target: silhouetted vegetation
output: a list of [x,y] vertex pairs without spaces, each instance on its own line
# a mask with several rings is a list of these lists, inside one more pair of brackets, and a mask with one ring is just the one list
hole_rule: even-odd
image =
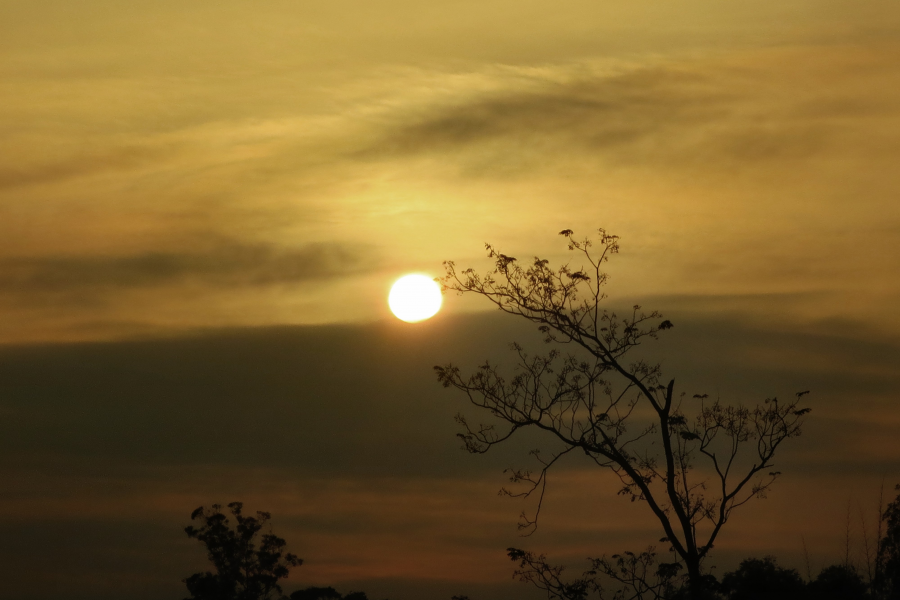
[[[879,540],[876,571],[874,586],[877,592],[883,597],[892,600],[900,599],[900,493],[894,500],[890,503],[882,516],[885,527],[883,537]],[[894,488],[900,491],[900,483]]]
[[305,589],[296,591],[289,596],[290,600],[368,600],[367,595],[363,592],[351,592],[346,595],[342,595],[332,587],[309,587]]
[[[592,560],[592,566],[580,579],[562,579],[563,567],[548,565],[544,556],[513,548],[508,549],[508,557],[518,564],[515,576],[545,591],[548,598],[562,600],[587,600],[591,598],[618,600],[692,600],[698,597],[708,600],[900,600],[897,585],[897,550],[900,537],[900,497],[899,493],[879,517],[878,566],[875,577],[868,583],[851,563],[836,564],[823,568],[813,581],[805,581],[796,570],[780,566],[773,556],[744,559],[736,570],[724,574],[720,583],[711,573],[704,575],[698,590],[679,576],[682,566],[677,562],[662,562],[653,551],[619,554]],[[290,568],[302,565],[302,560],[284,550],[286,542],[270,532],[259,535],[271,517],[270,513],[258,512],[256,517],[244,517],[241,502],[228,504],[234,523],[214,504],[209,511],[201,506],[190,515],[200,526],[187,526],[186,533],[204,544],[216,572],[196,573],[184,580],[192,597],[185,600],[369,600],[364,591],[342,594],[332,587],[308,587],[284,596],[277,582],[287,577]],[[618,587],[604,588],[601,576]],[[454,595],[451,600],[470,600],[467,595]]]
[[302,565],[303,561],[295,555],[285,552],[286,541],[270,531],[259,536],[271,518],[269,512],[257,512],[255,517],[244,516],[242,502],[233,502],[227,505],[234,522],[221,511],[222,505],[213,504],[209,510],[199,506],[191,515],[191,519],[200,523],[199,528],[192,525],[185,528],[187,535],[202,542],[205,546],[215,570],[195,574],[183,580],[192,596],[184,600],[368,600],[367,593],[356,591],[343,595],[332,587],[308,587],[285,596],[277,581],[287,578],[291,568]]
[[[775,557],[749,558],[741,562],[737,569],[724,574],[720,583],[710,574],[706,574],[702,588],[702,597],[708,600],[900,600],[892,579],[898,575],[889,548],[896,548],[900,510],[900,493],[879,517],[885,527],[880,527],[878,575],[868,581],[853,564],[846,562],[824,567],[813,580],[806,581],[796,570],[780,566]],[[693,591],[686,585],[676,585],[678,566],[659,562],[652,553],[613,555],[610,559],[594,560],[594,568],[585,573],[584,578],[565,581],[561,577],[564,568],[547,565],[543,556],[510,548],[507,555],[518,564],[516,576],[546,591],[549,598],[565,600],[586,600],[592,597],[619,600],[685,600],[693,597]],[[610,580],[622,584],[618,589],[604,590],[595,577],[599,571],[609,575]],[[597,568],[600,562],[606,562],[601,568]]]
[[305,589],[293,592],[290,596],[290,600],[341,600],[342,595],[332,587],[310,587]]
[[822,570],[814,581],[809,583],[807,596],[812,599],[819,600],[863,600],[869,597],[868,587],[858,572],[850,565],[832,565]]
[[303,561],[291,553],[285,553],[286,541],[270,532],[258,536],[272,516],[266,512],[258,512],[256,517],[243,516],[241,502],[233,502],[227,505],[235,522],[221,512],[222,506],[215,503],[209,510],[199,506],[191,515],[191,519],[200,523],[199,527],[189,526],[184,529],[187,535],[202,542],[206,547],[209,559],[216,571],[197,573],[183,580],[191,595],[187,600],[266,600],[284,598],[278,581],[288,576],[290,568],[300,566]]
[[[897,595],[885,594],[868,585],[853,566],[838,564],[825,567],[813,581],[805,581],[796,570],[779,566],[774,556],[744,559],[736,570],[725,574],[720,583],[710,573],[705,576],[701,592],[703,600],[897,600]],[[590,598],[610,598],[614,600],[683,600],[694,598],[696,593],[685,585],[675,585],[674,572],[664,572],[672,566],[658,563],[655,558],[645,553],[637,554],[614,555],[612,563],[619,571],[614,580],[625,585],[615,589],[605,589],[594,576],[596,571],[588,571],[583,578],[566,581],[561,578],[563,568],[547,565],[543,556],[520,550],[509,549],[509,557],[519,564],[515,575],[522,580],[533,584],[547,593],[547,597],[562,600],[586,600]]]
[[752,558],[742,561],[738,569],[724,575],[720,588],[724,596],[730,600],[755,600],[759,599],[780,600],[796,600],[804,596],[806,589],[806,584],[796,570],[780,567],[774,557],[768,556],[761,559]]
[[459,434],[470,452],[483,453],[525,429],[543,431],[558,449],[546,457],[534,450],[538,470],[512,470],[512,481],[527,486],[523,492],[506,492],[513,496],[537,496],[534,516],[523,515],[521,527],[530,532],[537,526],[549,469],[571,451],[584,456],[621,479],[620,495],[645,503],[664,534],[661,542],[672,551],[672,559],[658,564],[655,548],[596,560],[580,579],[563,581],[560,568],[547,564],[542,556],[512,548],[509,556],[519,563],[518,577],[547,591],[550,598],[582,599],[593,593],[601,594],[609,582],[623,586],[635,598],[666,598],[681,580],[694,600],[709,596],[710,579],[702,566],[733,511],[753,498],[763,497],[780,473],[773,468],[776,451],[788,439],[799,435],[803,416],[811,410],[800,405],[804,391],[785,402],[772,397],[756,407],[731,404],[699,394],[676,393],[675,379],[664,380],[660,365],[629,356],[635,348],[674,326],[657,312],[645,312],[637,304],[622,317],[602,306],[607,275],[600,269],[610,256],[619,252],[618,237],[600,229],[596,253],[591,240],[577,241],[571,229],[560,232],[583,264],[575,269],[567,264],[552,270],[548,261],[537,258],[526,265],[486,245],[495,268],[483,276],[473,270],[457,271],[454,262],[445,262],[444,290],[480,295],[505,312],[534,322],[553,349],[542,355],[530,355],[518,343],[513,345],[518,369],[511,376],[487,362],[472,375],[465,376],[453,365],[435,367],[440,383],[464,391],[473,405],[496,418],[492,424],[474,425],[461,415],[457,417],[465,432]]

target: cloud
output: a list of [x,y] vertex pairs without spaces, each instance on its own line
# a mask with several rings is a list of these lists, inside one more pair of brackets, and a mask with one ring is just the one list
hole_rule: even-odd
[[845,154],[848,135],[860,151],[884,152],[884,146],[860,133],[869,132],[879,137],[873,118],[897,118],[897,94],[870,94],[876,81],[896,78],[895,48],[869,48],[790,48],[720,59],[710,58],[603,70],[586,65],[557,67],[523,84],[513,76],[504,90],[473,94],[454,103],[442,103],[387,124],[381,139],[358,154],[367,159],[428,154],[453,156],[462,161],[471,156],[492,163],[503,160],[529,169],[563,160],[600,158],[612,164],[719,165],[802,160],[832,153]]
[[217,243],[207,250],[175,252],[154,251],[122,256],[45,256],[0,259],[0,293],[11,294],[27,297],[33,294],[94,292],[99,293],[132,288],[143,288],[190,283],[219,287],[263,286],[281,284],[293,284],[345,276],[371,269],[378,261],[374,249],[368,246],[336,243],[315,243],[295,248],[281,248],[269,245],[228,241]]
[[500,139],[543,138],[575,138],[587,146],[597,148],[615,148],[634,143],[666,127],[685,124],[683,120],[692,116],[695,120],[704,116],[703,108],[716,105],[710,97],[701,103],[699,94],[691,94],[685,85],[702,83],[702,77],[695,74],[662,69],[647,69],[610,76],[561,83],[550,81],[527,90],[500,92],[439,110],[410,125],[403,125],[387,134],[381,144],[369,150],[374,154],[378,151],[401,154],[452,149]]
[[[530,240],[529,254],[555,251],[536,234],[550,221],[554,232],[577,221],[609,227],[635,245],[659,251],[634,269],[637,292],[711,291],[855,289],[876,279],[892,294],[896,244],[892,244],[896,98],[896,52],[888,47],[818,47],[644,58],[629,64],[599,58],[553,64],[484,64],[456,71],[424,68],[388,69],[325,90],[336,98],[320,111],[287,102],[288,87],[277,105],[251,106],[245,94],[229,94],[242,110],[209,115],[193,95],[190,114],[169,114],[160,107],[184,107],[176,95],[117,104],[124,113],[89,131],[61,128],[55,120],[44,134],[20,132],[10,148],[5,183],[14,185],[0,202],[0,238],[5,239],[0,269],[0,303],[15,314],[0,330],[4,341],[127,335],[135,328],[341,321],[377,318],[382,301],[352,302],[357,296],[335,286],[350,280],[372,300],[382,295],[383,283],[366,267],[393,265],[398,270],[437,268],[441,260],[476,251],[485,240],[507,244],[520,234]],[[205,230],[232,242],[198,251],[192,235]],[[270,283],[312,282],[317,279],[327,285],[309,285],[277,298]],[[296,240],[333,241],[329,248],[296,248]],[[208,289],[207,297],[183,294],[186,285]],[[120,121],[135,124],[126,133],[110,125]],[[212,293],[239,287],[244,297]],[[828,310],[849,312],[846,304],[833,303]],[[864,295],[881,304],[882,293]]]
[[123,171],[143,166],[149,163],[171,157],[172,148],[155,148],[136,146],[116,148],[104,153],[85,154],[82,150],[76,155],[68,158],[36,165],[5,166],[0,169],[0,191],[24,186],[63,182],[72,179],[110,171]]
[[[460,452],[453,416],[458,411],[489,420],[435,381],[431,366],[452,361],[469,371],[486,358],[508,366],[507,341],[520,340],[544,350],[531,326],[492,314],[439,319],[411,328],[391,322],[360,325],[240,329],[174,339],[4,348],[0,352],[0,407],[5,415],[0,428],[1,459],[11,465],[47,457],[107,457],[149,465],[237,464],[345,476],[452,476],[499,469],[527,459],[514,443],[484,457],[464,457]],[[647,358],[662,360],[664,376],[675,378],[679,390],[750,403],[811,388],[814,413],[810,431],[830,431],[838,420],[849,431],[872,431],[875,419],[888,428],[900,425],[900,415],[892,406],[899,384],[894,368],[900,349],[898,340],[864,333],[836,332],[830,323],[805,330],[754,325],[732,316],[727,320],[681,311],[668,312],[677,325]],[[538,438],[525,435],[519,443],[525,448],[539,447]],[[900,466],[900,454],[884,454],[883,463]],[[844,458],[833,466],[839,471],[854,468]],[[827,444],[829,461],[841,450]],[[810,456],[811,463],[822,469],[820,459]],[[858,444],[856,433],[846,443]]]
[[459,461],[452,403],[435,401],[447,395],[435,380],[431,367],[454,355],[453,348],[487,338],[497,328],[487,327],[479,333],[449,330],[449,323],[423,325],[413,333],[394,323],[368,326],[332,326],[225,331],[204,336],[118,344],[83,344],[0,350],[0,389],[16,392],[10,397],[0,390],[1,406],[11,411],[4,423],[16,423],[22,434],[4,438],[3,445],[37,459],[48,454],[97,459],[112,457],[152,465],[217,464],[276,467],[315,473],[407,476],[477,470],[482,463]]

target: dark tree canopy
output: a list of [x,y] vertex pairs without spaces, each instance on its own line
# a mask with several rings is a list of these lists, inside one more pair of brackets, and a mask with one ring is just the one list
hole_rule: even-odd
[[869,598],[867,586],[858,572],[852,567],[848,565],[832,565],[822,570],[814,581],[810,582],[808,589],[810,600],[865,600]]
[[806,585],[796,570],[780,567],[774,557],[768,556],[762,559],[753,558],[744,560],[736,571],[728,573],[723,577],[721,587],[725,597],[731,600],[801,600],[805,597]]
[[304,589],[293,592],[290,596],[290,600],[341,600],[342,596],[334,587],[309,587]]
[[343,595],[332,587],[310,587],[293,592],[290,596],[290,600],[368,600],[367,594],[363,592],[353,592]]
[[290,553],[285,553],[286,541],[270,532],[260,534],[272,516],[266,512],[257,512],[256,517],[243,516],[241,502],[231,502],[228,507],[234,522],[221,511],[222,505],[215,504],[209,509],[200,506],[191,515],[191,519],[199,523],[198,528],[192,525],[185,528],[187,535],[202,542],[206,547],[215,572],[208,571],[192,575],[184,580],[191,596],[187,600],[272,600],[284,598],[278,581],[288,576],[290,568],[302,565],[302,560]]
[[[755,497],[763,497],[780,472],[774,470],[774,457],[783,442],[800,434],[800,424],[808,410],[799,404],[804,391],[785,401],[773,397],[754,407],[676,391],[675,379],[664,379],[661,367],[633,354],[638,347],[674,326],[660,314],[637,305],[620,315],[604,306],[607,277],[601,265],[619,251],[618,237],[600,229],[597,240],[577,240],[571,230],[561,232],[580,265],[552,268],[547,260],[537,258],[525,264],[486,245],[495,267],[483,276],[470,269],[459,271],[453,262],[445,262],[444,290],[484,297],[503,312],[534,322],[552,348],[547,354],[531,355],[521,345],[512,345],[518,367],[511,373],[487,362],[469,376],[452,364],[435,367],[441,384],[461,390],[475,407],[494,420],[477,425],[461,415],[457,417],[464,430],[460,435],[470,453],[484,453],[526,429],[542,431],[551,449],[547,454],[534,453],[540,464],[538,471],[512,470],[512,481],[527,485],[522,497],[537,492],[537,508],[533,517],[524,517],[523,528],[535,528],[550,467],[570,452],[580,453],[621,479],[620,494],[646,505],[687,578],[694,598],[703,597],[706,579],[701,566],[734,510]],[[539,562],[524,566],[525,579],[543,586],[553,598],[581,598],[583,593],[565,589],[566,582],[548,583],[538,573],[548,564]],[[587,575],[584,593],[603,590],[594,577],[598,572],[621,582],[621,569],[615,560],[600,559]],[[664,580],[673,570],[664,568],[658,580],[630,579],[646,597],[668,585]],[[637,556],[654,555],[653,548]]]

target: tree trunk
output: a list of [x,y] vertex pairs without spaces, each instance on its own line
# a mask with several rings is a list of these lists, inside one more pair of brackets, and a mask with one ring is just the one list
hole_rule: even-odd
[[694,557],[689,557],[686,561],[686,565],[688,573],[690,596],[690,600],[703,600],[705,597],[705,587],[700,565],[699,559]]

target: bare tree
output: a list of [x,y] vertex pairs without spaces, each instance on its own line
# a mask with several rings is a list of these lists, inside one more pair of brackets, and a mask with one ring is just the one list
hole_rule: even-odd
[[805,569],[806,573],[806,579],[807,583],[813,580],[811,573],[811,564],[808,550],[807,545],[805,541],[805,537],[801,535],[801,540],[803,552]]
[[842,565],[846,568],[855,568],[855,565],[851,559],[852,533],[851,521],[852,523],[851,515],[852,497],[848,498],[845,520],[844,553],[844,559]]
[[[866,581],[868,586],[871,587],[875,578],[875,566],[876,562],[875,558],[876,554],[878,537],[875,538],[874,545],[869,532],[869,528],[865,512],[861,504],[858,507],[860,526],[862,533],[863,558],[865,566]],[[880,505],[878,515],[880,516]]]
[[[630,355],[635,348],[674,325],[656,312],[645,312],[637,304],[622,317],[603,307],[607,277],[601,265],[619,251],[618,238],[601,229],[596,250],[591,239],[576,240],[571,230],[562,231],[570,249],[583,263],[577,270],[567,264],[555,269],[538,257],[526,266],[486,244],[494,269],[481,276],[472,269],[459,271],[453,262],[444,262],[443,290],[483,296],[502,311],[534,322],[553,348],[546,355],[530,355],[519,344],[512,344],[519,363],[511,377],[487,361],[472,375],[465,375],[453,364],[435,367],[440,383],[464,392],[472,404],[495,418],[493,423],[474,425],[461,415],[457,417],[465,432],[460,434],[468,451],[481,454],[526,429],[543,431],[557,448],[545,458],[534,452],[541,464],[537,471],[512,470],[512,481],[526,484],[524,497],[536,492],[538,506],[532,517],[525,515],[521,526],[530,532],[536,527],[549,469],[567,454],[575,450],[621,479],[620,494],[645,503],[686,572],[691,597],[700,598],[705,580],[701,566],[734,510],[755,497],[763,497],[780,473],[773,470],[775,453],[784,441],[800,434],[801,420],[810,409],[799,406],[803,391],[787,402],[772,398],[754,408],[712,400],[702,393],[687,399],[684,393],[676,394],[674,380],[664,381],[660,366]],[[540,572],[559,588],[564,584],[544,562],[525,562],[525,573]],[[597,573],[589,570],[585,579],[574,582],[580,594],[603,589],[587,581]],[[553,586],[542,585],[554,598],[579,597],[552,592]],[[521,560],[534,555],[515,554]]]

